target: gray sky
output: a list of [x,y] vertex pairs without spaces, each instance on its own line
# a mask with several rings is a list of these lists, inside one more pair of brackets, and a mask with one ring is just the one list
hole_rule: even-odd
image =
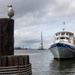
[[41,33],[42,31],[43,35],[44,48],[49,48],[54,36],[55,32],[60,31],[62,30],[63,26],[63,21],[65,21],[66,22],[65,27],[67,31],[73,31],[71,32],[75,33],[75,20],[74,22],[75,18],[75,0],[9,0],[3,1],[5,0],[0,0],[0,17],[2,18],[6,18],[4,17],[8,18],[7,14],[8,8],[7,6],[11,4],[13,7],[15,14],[13,18],[15,21],[15,26],[14,31],[15,29],[14,33],[15,37],[14,36],[15,40],[15,46],[22,46],[34,48],[39,48],[40,44],[41,37]]

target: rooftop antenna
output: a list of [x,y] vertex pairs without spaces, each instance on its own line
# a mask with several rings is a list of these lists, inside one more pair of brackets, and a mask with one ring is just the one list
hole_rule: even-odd
[[63,28],[63,32],[65,29],[65,22],[63,22],[64,27]]

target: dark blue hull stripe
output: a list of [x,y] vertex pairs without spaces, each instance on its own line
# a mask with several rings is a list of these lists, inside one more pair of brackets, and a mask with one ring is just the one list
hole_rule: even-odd
[[52,47],[49,48],[60,47],[67,47],[73,49],[75,49],[75,48],[72,47],[72,46],[65,44],[61,43],[57,43],[50,46]]

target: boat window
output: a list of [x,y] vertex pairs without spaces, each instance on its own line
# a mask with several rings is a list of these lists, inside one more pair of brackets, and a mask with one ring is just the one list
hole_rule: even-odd
[[70,38],[66,37],[67,40]]
[[58,37],[57,40],[59,39]]
[[58,36],[58,34],[55,35]]
[[65,39],[65,37],[60,37],[60,39]]
[[68,35],[68,33],[65,34]]
[[69,34],[69,36],[73,36],[73,34]]
[[61,33],[61,35],[64,35],[66,33]]
[[56,33],[56,36],[59,36],[60,34],[61,33]]

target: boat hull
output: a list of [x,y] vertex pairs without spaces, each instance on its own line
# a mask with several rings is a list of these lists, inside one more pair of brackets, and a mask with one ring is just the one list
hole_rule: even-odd
[[56,44],[54,44],[56,45],[52,47],[52,45],[50,49],[50,50],[53,55],[55,59],[61,60],[62,59],[66,59],[75,57],[75,51],[74,47],[64,44],[58,43]]

